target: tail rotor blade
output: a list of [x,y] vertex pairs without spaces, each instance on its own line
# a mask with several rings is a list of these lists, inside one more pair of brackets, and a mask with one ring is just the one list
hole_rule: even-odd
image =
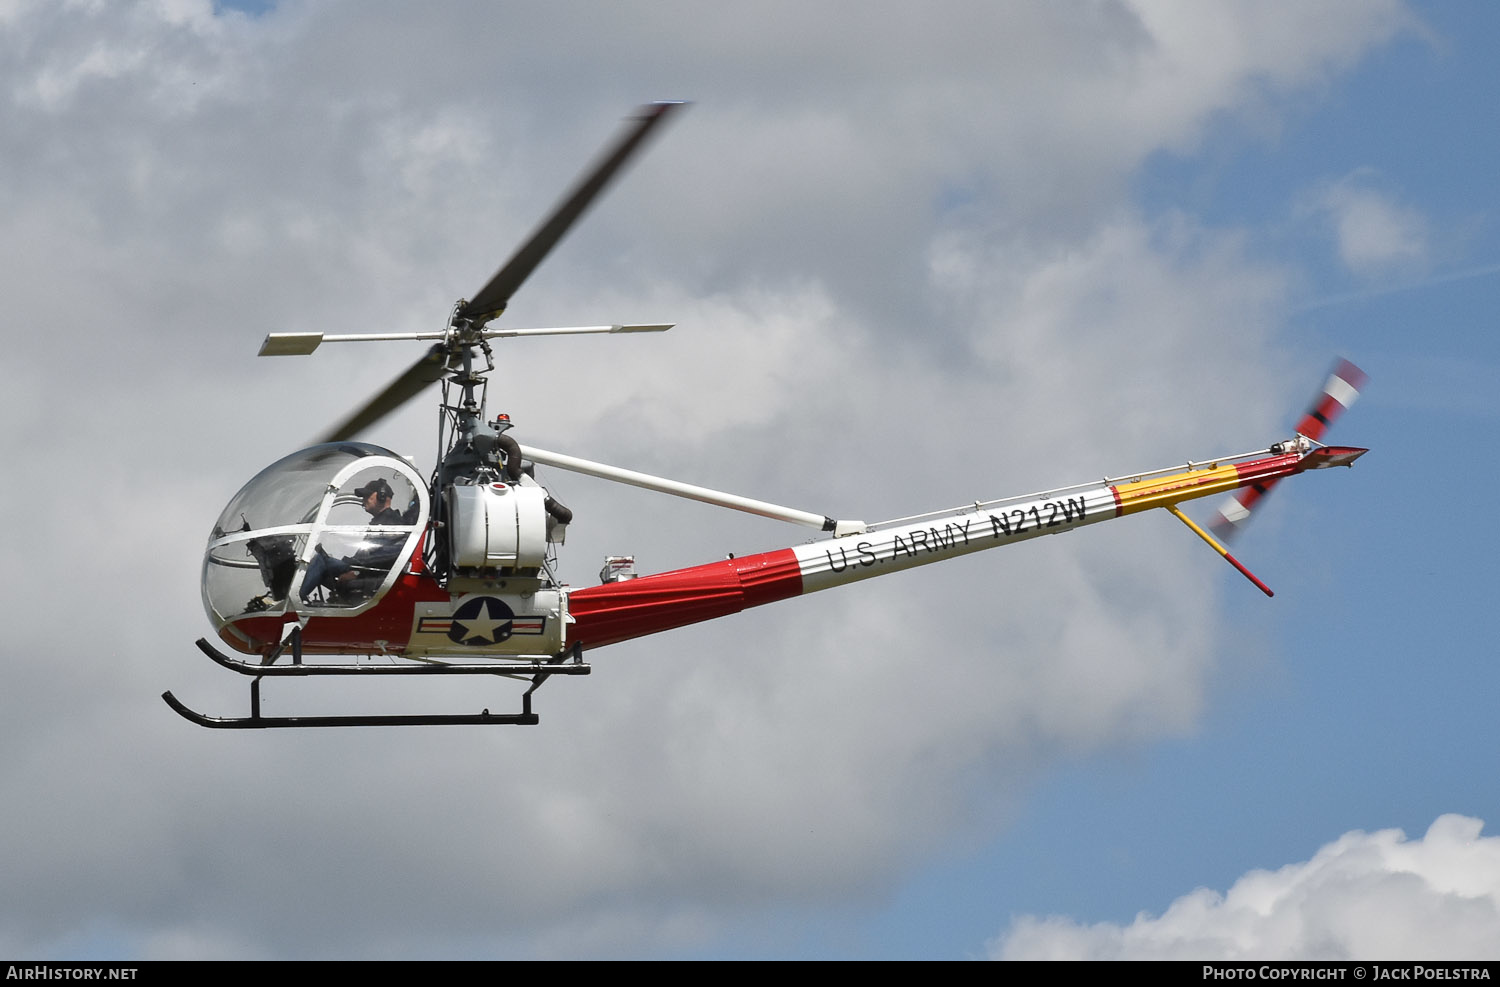
[[498,316],[505,308],[513,294],[640,147],[647,137],[672,111],[686,104],[679,102],[661,102],[647,105],[591,171],[586,174],[546,220],[475,296],[458,310],[457,317],[482,324]]
[[1367,374],[1345,359],[1339,359],[1335,363],[1322,391],[1297,425],[1296,432],[1316,441],[1321,441],[1323,435],[1339,416],[1352,405],[1367,382]]
[[1216,510],[1215,515],[1208,523],[1208,527],[1215,537],[1226,543],[1233,543],[1248,523],[1254,510],[1263,498],[1271,492],[1279,481],[1274,479],[1241,488],[1228,495]]

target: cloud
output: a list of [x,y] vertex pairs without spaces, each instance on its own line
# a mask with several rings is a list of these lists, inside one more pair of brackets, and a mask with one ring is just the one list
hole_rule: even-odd
[[[253,20],[189,3],[17,7],[0,111],[17,149],[0,196],[0,252],[14,333],[4,374],[5,454],[46,486],[8,485],[5,508],[19,525],[0,590],[33,618],[7,636],[8,687],[0,696],[0,799],[7,878],[0,890],[0,939],[33,956],[66,953],[98,928],[139,954],[284,956],[641,954],[708,940],[745,913],[875,899],[958,835],[988,831],[1059,756],[1189,730],[1214,670],[1215,559],[1144,517],[600,651],[593,677],[539,692],[540,729],[505,733],[356,731],[314,736],[211,735],[175,720],[156,697],[163,688],[214,712],[243,709],[244,691],[191,649],[204,627],[196,585],[206,528],[238,486],[415,358],[402,348],[329,348],[306,360],[254,361],[258,338],[272,330],[387,331],[431,327],[487,277],[635,101],[658,94],[699,100],[527,284],[510,312],[523,325],[678,320],[664,337],[504,342],[490,396],[527,442],[830,513],[876,519],[1248,447],[1278,418],[1284,272],[1251,256],[1240,232],[1132,207],[1127,180],[1157,149],[1186,146],[1214,115],[1322,78],[1400,29],[1396,6],[1332,3],[1292,33],[1216,31],[1204,55],[1191,6],[1097,3],[1072,20],[1054,7],[955,3],[922,16],[851,17],[862,4],[707,11],[699,5],[500,7],[285,3]],[[804,533],[562,476],[554,479],[575,512],[563,575],[584,585],[606,553],[635,552],[645,572],[789,544]],[[439,686],[346,688],[267,686],[268,712],[470,703]],[[432,408],[395,415],[372,439],[430,461]],[[1250,28],[1265,21],[1252,3],[1224,8]],[[85,357],[53,377],[61,349]],[[479,703],[514,704],[497,684]]]
[[1128,927],[1105,922],[1086,926],[1064,917],[1019,917],[989,948],[992,959],[1202,959],[1375,960],[1494,959],[1500,955],[1500,837],[1481,837],[1482,820],[1446,814],[1435,821],[1421,839],[1409,840],[1401,830],[1352,831],[1321,848],[1311,860],[1270,871],[1253,871],[1240,878],[1224,895],[1202,888],[1176,899],[1159,918],[1142,912]]
[[1371,185],[1372,175],[1362,170],[1333,183],[1318,196],[1317,207],[1333,230],[1340,261],[1353,273],[1365,277],[1422,270],[1429,258],[1427,222],[1419,211],[1402,205]]

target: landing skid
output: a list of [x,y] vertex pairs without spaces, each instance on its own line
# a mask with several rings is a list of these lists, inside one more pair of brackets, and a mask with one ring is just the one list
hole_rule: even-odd
[[[252,729],[310,727],[464,725],[536,725],[540,718],[531,709],[531,695],[553,674],[590,675],[591,666],[581,661],[581,650],[576,645],[572,653],[550,660],[500,665],[415,664],[386,665],[338,665],[301,663],[300,632],[295,630],[287,643],[258,664],[224,655],[202,638],[196,642],[199,649],[221,666],[251,677],[249,717],[215,717],[196,712],[167,691],[161,697],[173,710],[191,722],[204,727],[220,729]],[[477,675],[482,674],[509,677],[531,677],[531,685],[522,696],[522,712],[492,715],[487,708],[476,714],[348,715],[272,717],[260,715],[260,682],[266,676]],[[284,665],[273,664],[286,650],[290,650],[292,663]]]

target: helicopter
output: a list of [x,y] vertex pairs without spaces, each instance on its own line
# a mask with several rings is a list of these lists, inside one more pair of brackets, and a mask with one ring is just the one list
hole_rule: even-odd
[[[514,293],[660,126],[686,104],[660,101],[643,107],[524,243],[473,297],[456,302],[443,329],[429,332],[368,334],[272,333],[262,344],[261,356],[308,355],[325,342],[418,340],[432,342],[424,356],[310,447],[287,456],[258,473],[229,501],[212,528],[203,560],[202,598],[219,641],[245,658],[228,655],[204,638],[196,646],[215,663],[251,679],[248,716],[205,716],[166,691],[161,697],[175,712],[203,727],[240,729],[420,725],[535,725],[532,696],[552,676],[591,674],[585,654],[601,647],[728,615],[759,605],[1159,508],[1170,512],[1269,597],[1273,592],[1224,547],[1279,480],[1307,471],[1353,464],[1367,449],[1322,444],[1324,433],[1366,385],[1364,372],[1340,359],[1291,437],[1250,452],[867,524],[798,509],[523,445],[511,435],[508,415],[487,413],[488,374],[496,368],[491,340],[526,336],[664,332],[671,324],[621,324],[533,329],[492,327]],[[816,529],[823,536],[801,545],[640,576],[630,556],[607,556],[597,585],[574,588],[557,578],[557,558],[573,516],[536,477],[537,466],[574,472]],[[503,676],[526,683],[518,711],[299,716],[263,716],[260,687],[265,677]],[[440,386],[438,463],[425,479],[408,458],[354,437],[434,384]],[[1208,531],[1186,517],[1180,503],[1227,494]]]

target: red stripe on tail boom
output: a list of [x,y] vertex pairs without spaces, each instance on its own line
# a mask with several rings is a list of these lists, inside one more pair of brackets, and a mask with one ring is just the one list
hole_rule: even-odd
[[735,613],[743,609],[800,595],[803,587],[799,563],[791,548],[570,591],[569,612],[575,621],[568,637],[589,649]]

